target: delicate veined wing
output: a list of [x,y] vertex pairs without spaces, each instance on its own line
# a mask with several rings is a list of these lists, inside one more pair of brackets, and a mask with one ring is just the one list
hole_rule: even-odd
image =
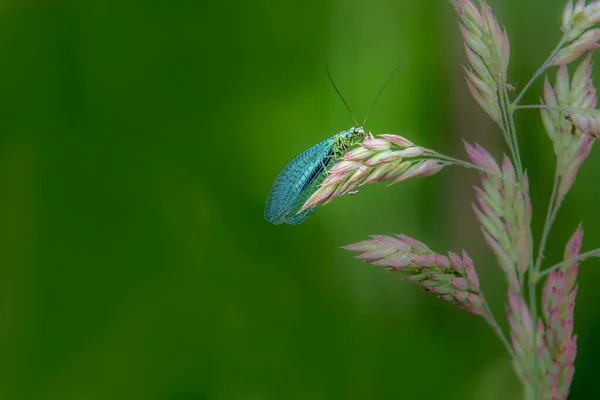
[[310,196],[316,191],[318,187],[323,181],[327,175],[326,171],[334,164],[334,158],[332,154],[328,159],[323,161],[324,167],[316,169],[314,175],[307,187],[302,192],[295,202],[284,221],[289,224],[300,224],[305,220],[316,210],[317,206],[311,207],[299,213],[298,213]]
[[351,140],[356,136],[366,136],[362,127],[353,128],[343,131],[313,146],[296,157],[285,166],[276,179],[267,199],[265,210],[265,219],[274,224],[280,224],[284,222],[291,224],[298,224],[304,221],[317,207],[311,207],[299,213],[306,201],[317,189],[327,175],[326,171],[330,169],[339,157],[351,144]]
[[292,224],[298,224],[303,221],[314,211],[314,207],[297,214],[303,203],[298,205],[299,201],[303,194],[310,192],[307,188],[314,185],[315,181],[324,179],[324,172],[334,157],[335,146],[338,136],[337,134],[311,147],[296,157],[285,166],[276,179],[267,199],[265,210],[265,217],[267,221],[277,225],[286,222]]
[[[295,212],[291,212],[285,220],[285,222],[291,225],[294,225],[302,223],[305,220],[316,210],[317,206],[314,206],[309,208],[298,214],[297,215],[297,210],[301,209],[300,208],[299,206]],[[302,205],[305,203],[303,202],[300,204]]]

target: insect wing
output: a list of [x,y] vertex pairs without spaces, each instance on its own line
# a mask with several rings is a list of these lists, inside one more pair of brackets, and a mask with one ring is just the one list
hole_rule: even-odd
[[285,221],[287,224],[294,225],[299,224],[303,222],[316,210],[317,206],[313,206],[299,213],[296,212],[301,208],[305,201],[301,201],[299,207],[294,207],[293,211],[289,213]]
[[308,187],[314,187],[313,183],[317,178],[322,177],[324,170],[333,158],[334,146],[337,134],[311,147],[293,159],[285,166],[276,179],[272,187],[267,200],[265,210],[265,217],[267,221],[277,225],[284,222],[295,224],[301,223],[314,211],[314,207],[296,215],[297,210],[301,207],[296,206],[298,202]]

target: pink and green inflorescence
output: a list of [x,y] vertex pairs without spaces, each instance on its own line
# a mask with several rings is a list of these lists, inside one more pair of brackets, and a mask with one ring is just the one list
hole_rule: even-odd
[[[600,248],[581,254],[583,231],[580,225],[566,244],[563,262],[549,267],[545,265],[545,248],[550,231],[560,207],[600,134],[600,112],[597,108],[597,94],[592,79],[592,52],[600,46],[600,1],[568,1],[563,10],[562,37],[548,58],[518,93],[510,94],[515,88],[508,80],[510,46],[509,35],[483,0],[450,0],[457,12],[466,55],[465,77],[467,86],[476,104],[495,122],[509,149],[499,162],[481,145],[464,144],[469,161],[461,161],[415,144],[403,136],[387,134],[374,137],[370,134],[356,147],[350,150],[331,168],[321,185],[305,203],[303,209],[327,203],[345,194],[354,193],[364,185],[375,182],[400,183],[413,178],[430,176],[451,165],[466,166],[479,172],[480,183],[475,188],[474,212],[485,240],[502,271],[506,282],[506,312],[509,329],[508,335],[501,329],[484,297],[473,261],[466,252],[436,253],[423,243],[405,235],[376,235],[367,240],[344,246],[366,262],[404,275],[405,279],[423,287],[425,291],[484,318],[491,326],[510,354],[516,373],[521,377],[527,399],[562,400],[567,398],[575,370],[577,337],[574,333],[574,314],[580,260],[600,254]],[[522,164],[514,115],[517,110],[540,109],[543,125],[553,146],[556,159],[554,181],[543,229],[537,244],[531,224],[533,212],[528,176]],[[545,79],[540,104],[521,105],[521,101],[533,82],[556,66],[556,80]],[[536,294],[538,283],[544,283],[540,302]],[[570,73],[568,64],[583,58]]]

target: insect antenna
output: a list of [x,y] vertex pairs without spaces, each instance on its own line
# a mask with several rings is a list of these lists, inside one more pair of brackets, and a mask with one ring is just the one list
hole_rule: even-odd
[[384,83],[381,88],[371,105],[369,109],[361,126],[364,126],[374,107],[387,85],[390,81],[401,65],[401,63],[399,63],[393,70],[388,77]]
[[327,64],[325,64],[325,68],[329,79],[333,87],[345,106],[348,110],[352,117],[357,127],[359,126],[357,121],[353,113],[345,100],[336,86],[333,80],[329,69]]

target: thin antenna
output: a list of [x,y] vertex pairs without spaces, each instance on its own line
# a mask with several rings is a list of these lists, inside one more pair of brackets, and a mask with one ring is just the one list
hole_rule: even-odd
[[399,63],[390,74],[384,83],[381,88],[370,107],[368,111],[362,124],[362,126],[364,126],[374,107],[384,90],[387,85],[390,81],[401,65],[401,63]]
[[327,64],[326,62],[325,67],[326,71],[329,79],[336,92],[348,110],[352,117],[357,127],[359,126],[357,121],[353,113],[343,97],[338,89],[335,84],[333,80]]

